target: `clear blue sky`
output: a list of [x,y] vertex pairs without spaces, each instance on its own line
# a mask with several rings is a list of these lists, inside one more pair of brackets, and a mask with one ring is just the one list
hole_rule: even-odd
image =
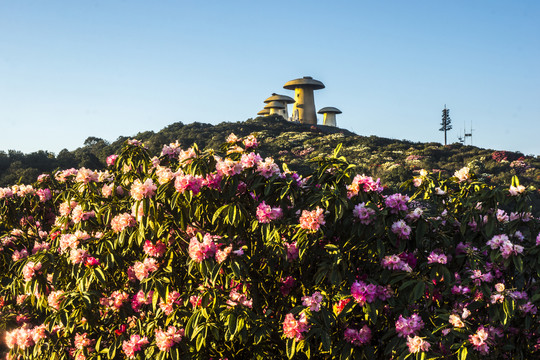
[[316,107],[335,106],[343,111],[337,118],[338,126],[362,134],[424,142],[444,142],[443,132],[438,131],[444,104],[449,108],[454,129],[448,133],[449,142],[456,142],[465,122],[468,131],[472,120],[474,146],[540,155],[540,1],[459,0],[447,1],[421,0],[349,1],[270,1],[64,0],[0,0],[0,150],[16,149],[27,153],[42,149],[57,153],[64,148],[71,150],[81,146],[89,135],[113,141],[120,135],[131,136],[140,131],[159,130],[176,121],[213,123],[243,121],[256,115],[272,92],[293,96],[293,92],[282,88],[286,81],[309,75],[325,84],[326,88],[315,93]]

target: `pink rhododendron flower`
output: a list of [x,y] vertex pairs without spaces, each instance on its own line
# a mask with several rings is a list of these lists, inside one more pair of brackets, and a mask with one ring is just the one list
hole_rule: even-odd
[[244,137],[243,143],[246,149],[259,147],[258,146],[258,143],[256,138],[254,135],[250,135],[245,138]]
[[407,337],[407,344],[410,353],[416,353],[421,352],[419,351],[425,352],[429,350],[430,344],[426,341],[418,336],[413,336],[415,337]]
[[273,159],[269,157],[267,157],[264,161],[260,161],[257,165],[257,167],[256,171],[261,175],[267,179],[271,178],[272,176],[277,174],[278,175],[280,174],[280,170],[277,164],[275,164]]
[[61,301],[63,300],[64,296],[63,297],[64,291],[60,290],[56,291],[54,291],[50,292],[47,298],[48,305],[56,310],[60,310]]
[[465,325],[460,317],[454,314],[451,314],[449,317],[449,323],[454,327],[459,328],[463,328]]
[[412,272],[412,268],[411,267],[407,262],[402,260],[400,256],[396,255],[388,255],[383,258],[382,262],[382,266],[388,269],[393,270],[399,270],[408,272]]
[[252,299],[247,298],[247,293],[242,293],[240,292],[236,289],[232,289],[230,293],[229,294],[229,298],[226,303],[229,306],[233,307],[237,305],[240,305],[245,306],[249,308],[252,308],[253,303]]
[[304,339],[304,333],[308,331],[309,327],[308,320],[305,313],[301,313],[299,319],[297,320],[292,313],[288,313],[285,318],[283,323],[283,327],[284,335],[288,338],[293,339],[297,341]]
[[148,277],[150,273],[151,273],[157,270],[158,268],[157,260],[154,258],[150,257],[143,260],[145,261],[142,262],[135,262],[133,266],[133,271],[135,275],[136,278],[140,281],[141,281]]
[[446,255],[437,253],[433,251],[432,251],[428,257],[427,260],[428,260],[428,264],[440,263],[441,264],[446,264],[448,259]]
[[77,224],[78,223],[89,219],[96,216],[94,211],[86,211],[88,212],[83,211],[82,206],[80,205],[76,205],[72,210],[72,214],[71,212],[73,222]]
[[88,333],[84,332],[86,333],[80,334],[75,334],[74,343],[75,348],[79,350],[90,347],[95,344],[96,341],[92,339],[88,338]]
[[161,300],[159,306],[160,308],[167,316],[171,314],[174,310],[174,309],[173,305],[181,303],[180,302],[181,294],[175,290],[174,290],[170,292],[169,292],[165,301]]
[[118,155],[114,154],[107,157],[106,162],[108,166],[113,166],[115,163],[118,157]]
[[152,303],[153,291],[149,291],[148,294],[146,294],[141,290],[134,295],[131,301],[131,305],[132,309],[136,312],[139,312],[141,307],[144,305],[149,305]]
[[157,258],[161,258],[165,253],[167,249],[165,244],[164,244],[160,241],[159,241],[155,244],[153,244],[150,240],[146,240],[144,245],[143,247],[143,251],[148,255]]
[[175,143],[171,143],[168,145],[163,145],[162,150],[160,156],[167,156],[173,158],[177,156],[181,150],[180,144],[179,143],[176,139]]
[[511,196],[516,196],[523,193],[525,191],[525,187],[521,185],[516,186],[518,187],[514,186],[510,186],[509,192]]
[[149,198],[155,195],[155,191],[157,190],[156,184],[155,186],[152,179],[146,179],[143,184],[139,179],[136,179],[132,185],[130,193],[133,198],[138,201],[142,200],[144,198]]
[[363,225],[368,225],[373,222],[375,214],[375,210],[371,209],[373,208],[366,207],[364,202],[359,204],[358,204],[354,207],[353,211],[353,215],[358,218]]
[[289,244],[289,243],[284,242],[283,244],[286,249],[286,251],[287,261],[291,262],[299,257],[299,251],[297,247],[297,243],[295,242]]
[[312,211],[303,210],[299,220],[300,226],[303,229],[309,230],[313,232],[319,230],[320,226],[325,224],[324,215],[324,209],[318,207]]
[[217,248],[214,239],[219,239],[219,237],[213,236],[208,233],[204,235],[202,242],[199,242],[198,238],[195,236],[190,239],[189,250],[189,255],[192,260],[199,263],[206,259],[214,256],[216,252]]
[[306,296],[302,297],[302,305],[310,308],[311,311],[316,312],[320,311],[320,306],[323,299],[323,297],[319,291],[315,291],[311,296]]
[[144,337],[139,336],[141,335],[134,334],[132,334],[129,340],[123,341],[122,345],[122,349],[128,358],[134,358],[136,352],[142,350],[142,348],[148,344],[149,342],[146,336]]
[[241,140],[233,133],[231,133],[231,135],[230,133],[226,139],[226,142],[229,143],[235,143]]
[[401,314],[395,324],[396,330],[399,337],[407,337],[410,335],[417,335],[417,332],[421,330],[424,326],[424,323],[419,315],[414,314],[409,317],[404,318]]
[[468,179],[470,176],[469,171],[471,170],[467,167],[463,167],[463,168],[455,172],[454,175],[459,181],[460,182],[462,182]]
[[280,292],[281,292],[283,296],[287,296],[294,287],[296,282],[292,276],[289,276],[284,279],[281,279],[282,286],[281,284],[280,288]]
[[88,252],[86,250],[82,249],[71,249],[70,252],[70,261],[74,264],[79,264],[83,263],[88,256]]
[[24,280],[28,282],[29,281],[33,278],[35,274],[39,274],[42,267],[41,261],[36,263],[32,261],[30,261],[23,267],[22,271]]
[[184,175],[180,174],[176,176],[174,185],[176,190],[181,193],[189,190],[195,195],[199,193],[203,183],[203,178],[199,175],[194,176],[192,175]]
[[361,329],[357,330],[358,329],[348,328],[344,331],[344,339],[352,344],[356,346],[360,346],[366,344],[370,342],[372,337],[370,328],[365,324]]
[[258,154],[253,153],[249,153],[245,154],[244,152],[241,157],[240,163],[244,170],[245,169],[256,168],[261,161],[262,161],[262,157]]
[[173,326],[169,326],[166,332],[160,328],[156,329],[155,335],[156,341],[156,346],[162,351],[166,352],[170,350],[173,346],[181,341],[184,335],[184,329],[178,329]]
[[228,158],[224,160],[218,157],[216,159],[216,169],[219,175],[222,176],[232,176],[240,174],[243,171],[243,167],[241,163],[237,161],[233,161],[232,159]]
[[349,199],[355,196],[357,196],[360,190],[364,192],[378,192],[378,193],[382,192],[383,188],[380,184],[380,178],[374,181],[372,177],[357,174],[354,178],[351,184],[346,187],[348,192],[347,191],[347,196]]
[[165,184],[170,182],[174,180],[176,175],[173,172],[170,168],[161,166],[157,166],[156,169],[156,174],[158,178],[158,183],[161,184]]
[[385,205],[389,208],[391,213],[396,214],[400,211],[405,211],[408,209],[407,206],[407,202],[409,201],[409,197],[407,195],[403,195],[398,193],[390,195],[385,198]]
[[97,182],[98,180],[98,174],[92,170],[84,168],[79,169],[76,176],[75,181],[79,183],[87,184],[91,182]]
[[194,150],[194,149],[190,147],[186,151],[180,150],[178,154],[178,159],[179,163],[183,165],[187,165],[190,164],[197,155]]
[[114,183],[113,183],[106,185],[108,184],[103,185],[102,190],[102,195],[106,198],[110,197],[113,194],[114,190]]
[[281,208],[277,207],[272,208],[272,207],[268,205],[263,201],[263,202],[259,204],[257,208],[256,213],[257,218],[260,223],[270,223],[271,221],[279,219],[283,214],[283,212]]
[[395,222],[394,222],[391,227],[392,232],[397,235],[400,239],[408,239],[410,235],[411,231],[410,225],[409,227],[404,220],[399,220]]
[[108,297],[102,297],[100,300],[100,304],[105,307],[114,311],[116,311],[120,309],[124,302],[128,300],[129,296],[126,292],[122,291],[115,291]]
[[52,194],[51,190],[47,188],[48,189],[41,189],[37,190],[36,194],[39,196],[41,202],[44,202],[52,199]]
[[136,225],[136,222],[134,217],[128,213],[124,213],[114,217],[111,221],[111,226],[114,232],[118,233],[124,230],[128,227],[132,227]]
[[486,342],[488,338],[489,334],[488,333],[484,327],[480,326],[475,334],[471,335],[469,335],[469,340],[473,346],[475,350],[476,350],[483,354],[487,355],[489,352],[489,347],[487,343]]
[[232,251],[232,245],[228,245],[230,246],[223,248],[225,249],[217,249],[216,251],[215,258],[217,263],[221,263],[225,261]]
[[15,250],[12,255],[12,261],[14,261],[15,262],[25,258],[28,257],[28,251],[25,249],[21,249],[23,250]]

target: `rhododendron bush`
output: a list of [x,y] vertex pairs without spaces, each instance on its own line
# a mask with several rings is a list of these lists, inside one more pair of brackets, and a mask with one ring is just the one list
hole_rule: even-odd
[[468,169],[461,169],[449,180],[424,172],[404,185],[402,193],[393,193],[371,177],[357,173],[336,150],[333,156],[319,159],[319,170],[309,176],[301,176],[257,153],[257,140],[252,135],[244,139],[231,135],[219,150],[182,149],[178,143],[165,146],[160,157],[151,158],[142,143],[129,139],[119,154],[108,158],[108,171],[96,172],[85,168],[65,170],[39,177],[37,183],[0,189],[0,350],[9,359],[226,359],[284,358],[357,359],[451,358],[468,359],[532,358],[540,355],[540,333],[537,308],[540,299],[539,224],[527,204],[527,190],[515,180],[508,189],[492,188],[478,181]]

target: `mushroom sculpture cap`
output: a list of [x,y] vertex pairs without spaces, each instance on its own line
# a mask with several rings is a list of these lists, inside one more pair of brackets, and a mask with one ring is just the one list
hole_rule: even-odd
[[321,89],[325,88],[324,84],[321,82],[312,78],[312,77],[307,76],[302,78],[296,79],[289,81],[283,86],[284,88],[289,90],[293,90],[298,87],[302,87],[311,88],[314,90]]
[[264,109],[270,109],[272,108],[283,109],[285,108],[285,104],[284,106],[283,103],[276,101],[272,101],[268,103],[268,104],[264,106]]
[[263,102],[265,103],[269,103],[273,101],[278,101],[289,104],[293,103],[296,101],[294,99],[288,96],[284,95],[276,94],[277,93],[272,93],[272,96],[268,98]]
[[334,107],[323,107],[325,108],[321,108],[318,112],[319,114],[330,113],[341,114],[342,112],[338,109]]
[[269,115],[270,113],[269,109],[264,109],[260,111],[256,114],[259,115]]

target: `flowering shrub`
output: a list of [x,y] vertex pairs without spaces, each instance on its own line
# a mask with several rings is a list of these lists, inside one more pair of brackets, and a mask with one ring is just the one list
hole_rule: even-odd
[[151,158],[141,141],[127,140],[120,154],[109,158],[107,171],[69,169],[44,177],[31,186],[18,185],[0,190],[0,350],[10,359],[54,358],[59,359],[232,359],[283,358],[402,359],[409,357],[476,359],[533,358],[540,356],[540,333],[537,308],[540,297],[540,225],[527,204],[527,191],[515,178],[510,188],[502,189],[483,185],[467,167],[446,180],[422,170],[419,178],[404,183],[409,195],[385,191],[379,181],[358,173],[339,153],[318,159],[319,169],[305,179],[270,159],[257,155],[257,138],[230,136],[219,150],[200,151],[195,145],[184,152],[177,142],[164,147],[159,158]]

